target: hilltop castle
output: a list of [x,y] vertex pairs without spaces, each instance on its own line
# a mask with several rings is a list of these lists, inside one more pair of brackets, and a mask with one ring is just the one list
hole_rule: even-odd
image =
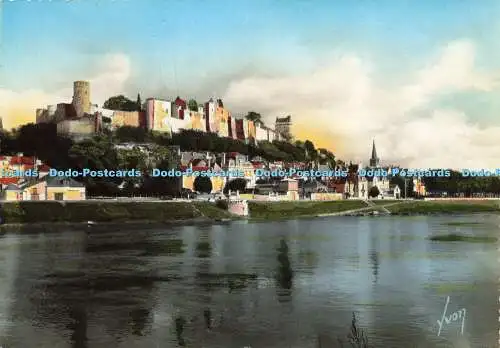
[[179,97],[172,101],[153,98],[148,98],[144,104],[144,111],[118,111],[101,108],[91,102],[90,82],[85,81],[75,81],[73,85],[73,97],[71,103],[60,103],[56,105],[49,105],[46,109],[36,109],[36,123],[57,123],[58,133],[78,138],[84,138],[100,132],[105,128],[114,128],[124,126],[142,127],[149,130],[172,134],[185,130],[194,130],[215,133],[221,137],[236,139],[249,143],[260,141],[291,140],[291,115],[284,118],[276,118],[275,128],[273,129],[247,119],[234,117],[224,105],[221,99],[212,99],[200,105],[197,110],[190,110],[187,106],[187,102]]

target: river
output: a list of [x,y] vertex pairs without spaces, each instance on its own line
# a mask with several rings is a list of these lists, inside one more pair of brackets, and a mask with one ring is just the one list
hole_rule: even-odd
[[[79,227],[7,227],[0,239],[0,347],[5,348],[46,348],[173,347],[236,348],[318,347],[318,339],[324,347],[338,347],[337,338],[345,339],[350,329],[353,311],[373,346],[386,348],[413,347],[497,347],[499,278],[497,244],[454,242],[432,242],[426,239],[429,235],[453,232],[498,235],[500,217],[485,215],[446,217],[337,217],[257,223],[239,221],[226,224],[166,227],[122,225]],[[443,324],[440,334],[437,320],[441,320],[448,295],[447,317],[462,308],[466,310],[463,333],[461,319]]]

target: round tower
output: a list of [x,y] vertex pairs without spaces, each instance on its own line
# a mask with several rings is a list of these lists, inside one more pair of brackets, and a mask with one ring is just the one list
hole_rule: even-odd
[[91,109],[90,94],[90,83],[87,81],[74,81],[74,88],[73,99],[72,103],[76,111],[78,117],[82,116],[86,113],[90,113]]

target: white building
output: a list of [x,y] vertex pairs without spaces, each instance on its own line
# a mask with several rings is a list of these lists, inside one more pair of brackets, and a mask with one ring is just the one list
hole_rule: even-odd
[[[380,193],[378,198],[382,198],[386,196],[390,196],[391,187],[390,186],[390,179],[388,175],[380,176],[368,177],[368,196],[372,187],[377,187]],[[369,163],[369,169],[377,170],[378,169],[384,169],[380,165],[380,160],[377,155],[376,146],[375,148],[375,143],[373,140],[372,149],[372,154]]]
[[[377,198],[394,198],[397,192],[401,195],[399,187],[390,185],[390,177],[381,175],[377,176],[358,176],[359,170],[364,168],[361,163],[355,166],[356,173],[347,178],[346,184],[344,190],[345,193],[348,197],[353,198],[368,199],[370,191],[373,187],[377,187],[380,193]],[[375,144],[373,141],[371,157],[369,161],[369,166],[364,169],[368,170],[380,170],[384,169],[387,173],[387,169],[380,166],[380,160],[377,155]]]

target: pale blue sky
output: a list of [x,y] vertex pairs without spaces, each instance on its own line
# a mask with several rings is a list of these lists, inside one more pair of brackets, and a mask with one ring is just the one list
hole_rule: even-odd
[[[498,16],[499,1],[493,0],[347,0],[343,1],[245,0],[224,1],[194,0],[89,0],[29,2],[25,0],[3,3],[3,85],[15,89],[51,86],[50,76],[58,72],[58,76],[88,70],[91,56],[112,52],[120,52],[131,56],[135,74],[145,75],[161,70],[166,79],[173,79],[174,65],[177,75],[177,82],[203,74],[213,81],[222,71],[228,76],[250,70],[265,73],[307,69],[316,63],[316,58],[335,50],[350,50],[370,57],[382,73],[388,72],[399,73],[417,63],[444,42],[464,37],[474,40],[482,51],[487,51],[498,35],[489,35]],[[480,62],[485,65],[499,64],[500,56],[495,50]]]

